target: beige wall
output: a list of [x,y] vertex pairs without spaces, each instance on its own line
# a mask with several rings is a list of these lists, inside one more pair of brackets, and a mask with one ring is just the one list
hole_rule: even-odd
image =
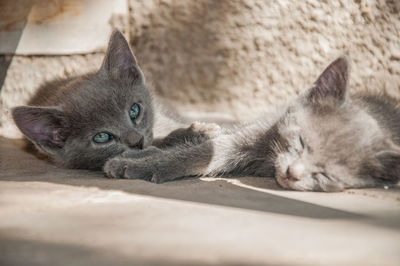
[[351,85],[353,89],[360,90],[367,86],[374,89],[385,90],[399,94],[400,88],[400,1],[365,0],[359,1],[318,1],[259,1],[255,0],[227,1],[203,0],[199,1],[159,0],[138,1],[130,0],[131,12],[131,42],[148,78],[153,84],[159,94],[168,99],[185,105],[184,109],[192,109],[194,103],[202,110],[213,111],[218,110],[231,112],[239,118],[252,115],[248,108],[253,110],[265,108],[265,106],[278,103],[299,92],[313,81],[328,63],[342,53],[349,51],[352,61]]

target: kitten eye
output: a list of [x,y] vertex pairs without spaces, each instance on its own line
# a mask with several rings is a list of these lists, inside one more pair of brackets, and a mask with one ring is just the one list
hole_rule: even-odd
[[97,134],[93,137],[93,140],[94,142],[102,144],[102,143],[106,143],[112,140],[113,136],[108,133],[104,132],[101,132]]
[[138,104],[136,103],[134,103],[131,107],[129,111],[129,115],[131,119],[131,120],[135,120],[139,115],[140,111],[140,108]]

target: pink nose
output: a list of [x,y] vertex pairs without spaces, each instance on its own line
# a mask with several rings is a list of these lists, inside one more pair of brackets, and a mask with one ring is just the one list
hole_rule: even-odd
[[299,180],[304,177],[305,172],[305,168],[304,164],[297,162],[295,162],[287,168],[287,170],[286,174],[288,179],[295,180],[295,181]]

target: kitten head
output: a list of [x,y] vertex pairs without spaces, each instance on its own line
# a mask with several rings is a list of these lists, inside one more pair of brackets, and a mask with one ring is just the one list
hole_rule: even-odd
[[25,136],[29,139],[41,150],[50,155],[57,161],[67,167],[90,169],[101,169],[107,159],[131,148],[141,149],[151,144],[153,135],[153,114],[151,98],[148,88],[144,85],[144,77],[123,35],[118,31],[113,31],[103,63],[99,71],[73,80],[61,88],[53,88],[54,94],[47,102],[47,106],[23,106],[14,108],[12,112],[13,118],[16,124]]
[[297,190],[340,191],[347,187],[362,187],[375,185],[377,181],[393,181],[400,172],[400,167],[395,165],[400,162],[400,155],[397,148],[388,138],[384,131],[370,114],[347,97],[347,87],[349,71],[349,64],[347,56],[342,56],[329,65],[309,90],[298,98],[287,110],[275,126],[277,133],[274,141],[275,161],[275,175],[278,183],[283,187]]

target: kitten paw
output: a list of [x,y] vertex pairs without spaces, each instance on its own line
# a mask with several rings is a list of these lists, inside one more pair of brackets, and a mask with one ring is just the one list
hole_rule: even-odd
[[136,159],[117,157],[118,158],[113,158],[106,162],[104,167],[104,171],[107,176],[111,178],[136,179],[140,179],[150,181],[153,176],[153,171],[155,171],[154,166],[149,158],[143,159]]
[[206,136],[210,138],[214,138],[221,134],[221,127],[218,125],[214,123],[212,123],[198,122],[198,121],[191,124],[190,129],[197,133],[206,135]]
[[124,178],[126,169],[127,169],[127,165],[125,161],[120,158],[113,158],[109,160],[108,160],[105,165],[104,168],[104,172],[107,177],[112,178],[118,179],[119,178]]

